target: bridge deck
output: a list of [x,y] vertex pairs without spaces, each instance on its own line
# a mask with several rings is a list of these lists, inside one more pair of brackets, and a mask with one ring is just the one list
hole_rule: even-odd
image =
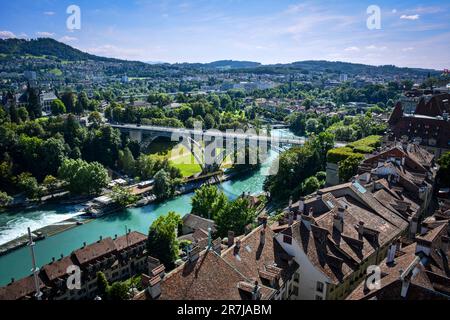
[[192,129],[152,126],[141,126],[129,124],[120,125],[118,124],[111,124],[112,127],[125,131],[136,131],[157,133],[177,137],[181,137],[185,135],[212,138],[221,137],[225,139],[239,139],[256,141],[297,145],[302,145],[305,143],[305,139],[287,138],[272,136],[265,136],[253,134],[230,132],[224,132],[216,130],[211,130],[205,131]]

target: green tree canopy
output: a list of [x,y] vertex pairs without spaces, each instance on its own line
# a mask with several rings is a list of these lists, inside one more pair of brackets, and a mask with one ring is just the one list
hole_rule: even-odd
[[179,256],[179,244],[177,239],[178,231],[182,225],[182,220],[180,215],[174,212],[170,212],[165,216],[160,216],[150,227],[147,246],[149,255],[159,259],[166,267],[171,268]]
[[196,190],[194,195],[192,199],[192,209],[191,213],[208,219],[216,219],[217,216],[220,210],[224,208],[228,201],[224,193],[218,190],[216,186],[203,185],[202,187]]
[[109,181],[108,171],[100,164],[96,162],[89,163],[80,159],[66,159],[60,168],[59,173],[60,178],[68,182],[70,191],[75,194],[99,194]]

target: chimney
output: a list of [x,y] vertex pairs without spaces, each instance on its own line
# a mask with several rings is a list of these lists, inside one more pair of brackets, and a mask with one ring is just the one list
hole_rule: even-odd
[[255,281],[254,285],[254,289],[252,293],[252,300],[260,300],[261,298],[261,289],[260,289],[258,281]]
[[229,231],[228,234],[228,247],[232,247],[234,244],[234,239],[235,235],[233,231]]
[[84,249],[87,245],[86,242],[83,242],[83,247]]
[[364,231],[364,224],[366,224],[362,221],[360,221],[358,226],[358,230],[359,240],[362,240],[363,239]]
[[212,247],[215,252],[219,255],[221,254],[222,246],[221,241],[223,240],[220,238],[217,239],[212,242]]
[[64,257],[63,253],[62,255],[61,253],[60,258],[63,259]]
[[293,226],[292,225],[294,221],[294,214],[291,210],[289,213],[288,222],[289,226]]
[[188,252],[188,258],[189,262],[193,263],[199,259],[201,248],[197,246],[194,246],[194,248]]
[[114,239],[115,240],[117,240],[118,236],[119,235],[115,234]]
[[100,235],[99,240],[102,241],[103,239],[102,235],[101,237]]
[[161,278],[160,276],[156,276],[152,278],[146,275],[142,275],[142,286],[147,287],[147,291],[149,295],[150,295],[152,299],[157,299],[161,294]]
[[52,262],[55,262],[56,261],[55,257],[52,257]]
[[211,250],[212,246],[212,230],[209,226],[208,231],[208,250]]
[[260,232],[260,245],[263,246],[264,246],[265,242],[265,237],[266,233],[265,228],[262,228]]
[[305,198],[303,197],[301,197],[299,201],[299,209],[298,209],[300,214],[304,213],[304,202]]
[[312,217],[314,213],[314,209],[312,206],[309,210],[309,216]]
[[388,265],[393,264],[394,264],[395,260],[395,256],[397,251],[397,243],[392,243],[389,248],[388,250],[387,257],[387,261],[386,261]]
[[342,218],[339,214],[335,214],[334,217],[334,224],[333,222],[334,227],[338,232],[343,233],[344,221],[343,216]]
[[338,210],[338,216],[342,219],[344,219],[344,216],[346,208],[342,205],[339,205]]
[[294,197],[290,196],[289,201],[289,211],[291,211],[292,210],[293,198]]
[[414,216],[409,218],[409,235],[411,239],[414,239],[417,233],[418,225],[419,220],[418,217]]
[[405,299],[407,296],[410,284],[410,280],[408,276],[406,275],[405,277],[403,274],[404,272],[401,268],[399,272],[400,274],[400,279],[402,282],[401,297]]

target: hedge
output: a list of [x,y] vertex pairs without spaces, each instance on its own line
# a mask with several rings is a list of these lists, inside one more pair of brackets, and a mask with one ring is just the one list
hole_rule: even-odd
[[375,151],[375,149],[381,145],[382,136],[369,136],[360,140],[353,142],[349,144],[345,147],[336,148],[329,151],[327,155],[327,160],[328,162],[337,164],[341,161],[345,160],[351,156],[355,156],[361,159],[361,162],[364,158],[364,154],[369,154]]

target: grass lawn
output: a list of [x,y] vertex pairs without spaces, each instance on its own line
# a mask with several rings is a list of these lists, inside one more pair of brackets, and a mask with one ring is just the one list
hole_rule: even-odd
[[169,154],[170,159],[172,164],[176,167],[181,170],[183,177],[189,177],[198,173],[202,171],[201,167],[198,163],[195,158],[184,146],[179,145],[173,148]]
[[[157,154],[169,158],[172,165],[180,170],[182,174],[185,178],[192,176],[201,172],[202,169],[198,162],[185,146],[175,144],[177,143],[162,141],[154,141],[148,148],[147,152],[153,154]],[[231,156],[229,156],[223,161],[222,168],[228,168],[232,167]],[[217,150],[217,153],[220,153],[220,150]]]

